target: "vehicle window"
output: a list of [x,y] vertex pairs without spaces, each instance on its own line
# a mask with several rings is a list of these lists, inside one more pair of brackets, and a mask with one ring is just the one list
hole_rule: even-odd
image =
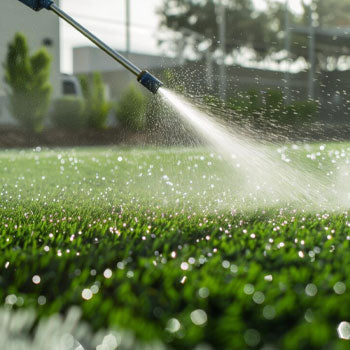
[[69,81],[63,81],[63,95],[75,95],[77,94],[76,87],[74,83],[75,82]]

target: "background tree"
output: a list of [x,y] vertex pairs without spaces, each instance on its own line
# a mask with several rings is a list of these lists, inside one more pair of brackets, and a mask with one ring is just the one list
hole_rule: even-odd
[[42,130],[44,119],[48,110],[52,88],[49,82],[50,63],[51,59],[49,55],[45,49],[41,49],[31,56],[29,55],[29,51],[26,39],[24,35],[17,33],[14,39],[9,45],[6,60],[4,65],[5,69],[5,81],[8,87],[7,92],[10,103],[10,109],[14,117],[22,126],[31,131],[38,132]]
[[[266,7],[263,11],[256,8],[253,0],[227,0],[225,5],[226,27],[226,56],[234,57],[250,50],[250,58],[255,61],[262,60],[267,57],[280,61],[287,58],[280,55],[278,59],[272,54],[281,52],[285,47],[286,34],[285,30],[286,12],[285,2],[273,0],[266,0]],[[165,40],[174,44],[178,43],[178,50],[190,49],[197,57],[201,57],[201,46],[206,45],[212,53],[221,48],[218,39],[217,0],[164,0],[159,12],[162,16],[161,27],[170,29],[175,35]],[[314,25],[322,28],[350,26],[350,2],[346,0],[312,0],[310,5],[300,0],[303,10],[300,14],[289,9],[288,14],[292,28],[300,27],[309,28],[310,7],[313,11]],[[333,69],[337,67],[339,59],[345,55],[350,54],[349,45],[350,38],[344,39],[331,36],[327,37],[318,35],[316,43],[316,54],[318,67],[324,70],[331,68],[329,62],[335,62]],[[289,59],[296,60],[300,58],[308,59],[308,32],[298,33],[294,30],[291,34],[291,50]]]
[[[226,53],[230,55],[238,53],[243,49],[251,49],[255,56],[259,59],[263,58],[275,51],[280,50],[282,43],[279,33],[281,26],[278,14],[280,7],[273,3],[269,3],[268,11],[260,11],[254,5],[253,0],[228,0],[225,5],[226,27]],[[200,55],[200,44],[205,43],[211,52],[214,52],[221,47],[218,37],[217,1],[211,0],[204,0],[200,1],[192,0],[164,0],[160,11],[162,18],[161,25],[172,30],[174,32],[178,33],[177,40],[183,45],[183,49],[189,48],[198,55]]]
[[[312,0],[311,5],[317,15],[317,20],[318,24],[322,27],[350,27],[350,2],[347,0]],[[306,12],[308,6],[303,2],[304,12]]]
[[[299,15],[294,15],[293,19],[294,25],[304,27],[305,29],[310,27],[310,14],[312,13],[313,25],[316,29],[315,34],[315,41],[316,69],[324,71],[337,69],[341,61],[347,60],[350,68],[350,33],[346,36],[336,34],[346,30],[345,29],[350,27],[350,2],[347,0],[312,0],[310,4],[306,4],[302,1],[303,12]],[[301,57],[308,59],[308,34],[292,33],[292,43],[291,54],[294,59]]]

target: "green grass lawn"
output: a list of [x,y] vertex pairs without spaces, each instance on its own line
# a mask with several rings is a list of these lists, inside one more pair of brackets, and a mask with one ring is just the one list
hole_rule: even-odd
[[[209,151],[192,149],[162,149],[85,148],[58,150],[4,151],[0,153],[1,194],[0,211],[0,298],[5,307],[14,309],[33,308],[39,317],[67,312],[71,306],[80,306],[84,319],[96,330],[116,327],[133,331],[138,339],[148,341],[158,339],[170,349],[209,350],[276,349],[349,349],[349,342],[339,339],[337,328],[341,321],[350,321],[350,223],[345,205],[341,208],[329,206],[323,209],[292,203],[268,203],[244,193],[240,184],[245,174],[227,169],[224,161]],[[289,146],[281,152],[295,163],[329,176],[329,187],[338,180],[337,171],[344,177],[350,158],[350,148],[346,143],[295,147]]]

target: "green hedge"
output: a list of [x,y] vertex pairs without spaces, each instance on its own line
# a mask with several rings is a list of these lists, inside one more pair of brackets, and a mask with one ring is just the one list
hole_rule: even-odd
[[127,87],[118,103],[116,104],[115,109],[117,121],[120,123],[123,128],[131,130],[142,130],[146,126],[146,122],[147,100],[143,93],[133,84],[132,84]]
[[53,103],[53,108],[51,114],[51,120],[53,125],[61,129],[70,130],[77,130],[85,127],[87,123],[86,115],[84,112],[84,101],[80,98],[72,96],[66,96],[61,98],[56,99]]
[[49,81],[51,58],[47,50],[41,49],[32,55],[30,55],[26,37],[18,32],[8,46],[8,50],[4,64],[6,89],[8,97],[10,102],[9,106],[14,118],[28,131],[38,132],[42,131],[44,124],[44,120],[47,115],[49,106],[52,88]]
[[252,122],[252,124],[258,127],[264,127],[264,125],[290,125],[310,122],[315,118],[318,108],[317,102],[309,100],[301,101],[296,101],[290,104],[286,103],[282,91],[278,90],[270,90],[264,93],[253,89],[237,96],[229,98],[227,103],[227,107],[234,111],[236,116],[239,118],[244,118]]
[[95,71],[91,79],[85,75],[80,76],[79,78],[85,102],[85,113],[87,120],[87,126],[91,128],[98,129],[105,129],[107,121],[108,114],[111,108],[110,104],[107,100],[104,86],[101,74]]

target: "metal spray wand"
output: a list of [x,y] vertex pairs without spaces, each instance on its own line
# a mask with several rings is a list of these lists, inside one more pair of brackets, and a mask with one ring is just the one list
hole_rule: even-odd
[[70,16],[62,10],[51,0],[18,0],[20,1],[34,10],[39,11],[44,8],[53,12],[72,26],[102,50],[118,62],[137,77],[137,80],[144,86],[153,93],[156,93],[163,83],[146,70],[142,70],[126,58],[116,51],[114,50],[76,21]]

